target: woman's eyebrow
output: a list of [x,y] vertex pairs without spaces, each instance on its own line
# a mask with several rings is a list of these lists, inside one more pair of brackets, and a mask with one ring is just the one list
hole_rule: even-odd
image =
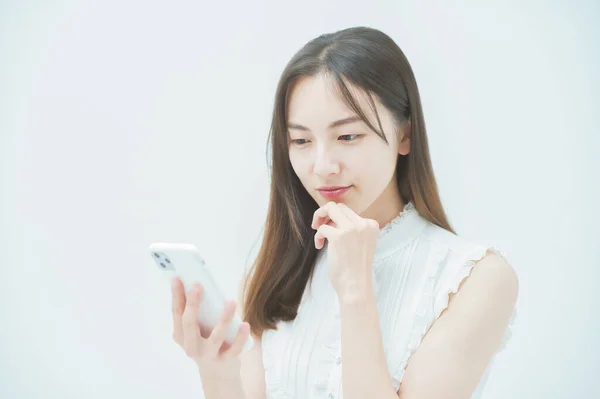
[[[341,126],[347,124],[354,123],[363,120],[358,116],[349,116],[351,117],[344,118],[333,122],[329,124],[328,129],[330,129]],[[292,129],[306,131],[311,131],[308,128],[299,124],[290,122],[289,124],[288,122],[288,129]]]

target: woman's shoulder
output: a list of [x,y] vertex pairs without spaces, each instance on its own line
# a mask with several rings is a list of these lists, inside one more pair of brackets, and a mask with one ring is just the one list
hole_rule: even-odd
[[436,318],[448,305],[448,301],[453,294],[457,293],[464,282],[472,273],[476,266],[481,266],[472,284],[500,284],[504,282],[505,288],[514,291],[518,291],[518,282],[515,269],[511,264],[506,251],[493,244],[469,237],[464,235],[456,234],[430,222],[422,237],[428,242],[428,251],[433,262],[429,265],[429,275],[431,279],[436,312]]
[[500,273],[504,275],[516,274],[505,250],[493,244],[480,239],[474,239],[465,235],[461,235],[429,222],[427,227],[421,237],[426,246],[429,262],[427,269],[430,278],[436,280],[436,288],[440,290],[439,294],[443,297],[450,293],[455,293],[465,278],[470,275],[473,268],[480,264],[486,269],[485,273]]
[[503,255],[506,253],[501,249],[492,244],[487,243],[480,239],[475,239],[468,236],[455,233],[435,224],[431,222],[427,222],[427,226],[420,237],[427,242],[432,250],[448,251],[450,254],[459,255],[469,255],[475,253],[481,253],[483,250],[483,255],[488,249]]

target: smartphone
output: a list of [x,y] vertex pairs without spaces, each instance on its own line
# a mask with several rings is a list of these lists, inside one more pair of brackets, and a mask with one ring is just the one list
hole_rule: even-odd
[[[215,328],[223,311],[226,300],[225,296],[217,284],[209,270],[205,265],[205,261],[200,255],[198,250],[194,245],[185,243],[178,243],[156,242],[149,246],[150,254],[156,266],[167,278],[170,283],[174,277],[178,277],[182,282],[187,296],[195,282],[203,285],[203,297],[198,310],[198,320],[203,326],[211,329]],[[225,342],[232,344],[237,336],[242,321],[237,312],[225,337]],[[250,349],[253,345],[253,340],[249,335],[244,347],[244,351]]]

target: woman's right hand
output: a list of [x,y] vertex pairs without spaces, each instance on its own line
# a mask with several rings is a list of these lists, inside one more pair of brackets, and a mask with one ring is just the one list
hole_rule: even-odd
[[228,328],[235,315],[236,301],[227,301],[225,308],[216,327],[211,330],[198,322],[198,309],[202,300],[203,290],[200,284],[195,284],[186,297],[182,282],[177,278],[173,278],[172,290],[173,339],[198,366],[201,373],[204,371],[217,374],[223,377],[230,375],[239,375],[239,369],[240,365],[239,358],[250,332],[249,324],[245,322],[241,325],[238,334],[234,343],[230,345],[224,342]]

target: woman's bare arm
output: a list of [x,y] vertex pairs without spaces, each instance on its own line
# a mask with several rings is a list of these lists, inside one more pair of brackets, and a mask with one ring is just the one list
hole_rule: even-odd
[[[243,389],[245,393],[245,399],[266,399],[265,377],[262,353],[262,345],[261,338],[251,335],[254,342],[253,347],[249,350],[244,352],[240,355],[241,367],[241,377]],[[242,278],[238,294],[238,311],[241,317],[244,311],[243,292],[244,278]]]

